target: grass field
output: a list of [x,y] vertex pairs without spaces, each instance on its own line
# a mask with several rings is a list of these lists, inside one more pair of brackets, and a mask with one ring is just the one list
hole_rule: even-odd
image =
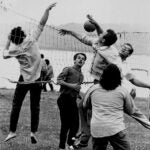
[[[19,120],[18,124],[17,133],[18,136],[10,141],[6,143],[4,142],[3,141],[7,135],[9,130],[9,117],[10,113],[13,94],[14,90],[0,89],[0,150],[58,150],[59,134],[60,126],[59,111],[57,107],[57,100],[58,94],[57,92],[51,93],[52,92],[42,93],[41,98],[41,107],[40,118],[39,131],[37,135],[38,139],[38,143],[34,145],[35,144],[31,144],[30,139],[30,111],[29,106],[30,102],[29,99],[29,95],[27,95],[25,100],[24,101]],[[132,146],[132,150],[150,150],[150,131],[146,129],[130,117],[126,117],[126,123],[128,127],[128,129],[127,129],[131,145]],[[148,117],[150,112],[149,111],[148,98],[137,98],[135,102],[144,114]],[[91,145],[90,143],[88,148],[84,148],[83,150],[91,150]],[[110,146],[108,149],[111,150]]]

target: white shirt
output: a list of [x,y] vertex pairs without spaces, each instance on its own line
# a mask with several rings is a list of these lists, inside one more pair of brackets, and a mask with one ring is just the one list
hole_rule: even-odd
[[40,76],[42,67],[42,63],[40,54],[38,45],[37,44],[37,40],[38,40],[40,35],[43,30],[44,26],[40,25],[38,25],[36,29],[24,39],[23,43],[19,45],[15,45],[9,50],[4,50],[3,56],[4,54],[5,58],[7,56],[12,57],[16,57],[20,65],[20,73],[23,77],[24,81],[33,81],[37,80]]
[[92,47],[94,51],[94,55],[93,60],[91,64],[90,74],[91,72],[91,74],[94,78],[95,79],[99,80],[102,73],[106,66],[110,63],[116,64],[120,69],[120,66],[122,62],[121,63],[121,58],[120,58],[118,50],[113,46],[100,46],[99,41],[98,43],[98,38],[91,37],[84,35],[82,38],[82,42],[88,44],[88,43],[92,43]]

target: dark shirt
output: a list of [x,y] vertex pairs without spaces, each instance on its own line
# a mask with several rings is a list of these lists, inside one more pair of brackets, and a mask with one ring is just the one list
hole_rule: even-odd
[[[58,75],[57,80],[62,80],[68,83],[77,83],[81,85],[82,81],[83,83],[83,78],[84,78],[82,73],[81,70],[80,68],[80,70],[76,68],[74,66],[72,67],[65,67],[62,72]],[[66,86],[61,85],[60,89],[60,93],[63,94],[68,94],[73,97],[77,97],[77,96],[79,93],[80,92]]]

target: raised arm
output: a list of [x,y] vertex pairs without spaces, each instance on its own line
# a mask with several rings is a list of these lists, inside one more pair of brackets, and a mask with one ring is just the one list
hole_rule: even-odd
[[102,28],[100,26],[96,21],[97,20],[94,20],[92,16],[88,14],[87,17],[91,23],[95,25],[98,37],[101,33],[103,33],[104,32]]
[[40,25],[46,26],[45,25],[47,21],[49,16],[49,12],[52,8],[56,6],[56,3],[52,3],[54,4],[49,5],[46,9],[40,21]]
[[49,5],[44,12],[44,13],[40,21],[38,26],[36,27],[38,28],[33,29],[30,35],[31,36],[33,36],[31,37],[37,41],[39,38],[41,34],[48,19],[49,15],[49,11],[54,7],[55,7],[56,3],[52,3],[54,4]]

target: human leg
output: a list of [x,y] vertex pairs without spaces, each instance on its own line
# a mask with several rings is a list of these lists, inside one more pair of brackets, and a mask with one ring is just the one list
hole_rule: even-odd
[[43,87],[43,91],[46,92],[47,92],[46,83],[44,83],[42,89]]
[[70,97],[69,100],[70,98],[70,103],[69,107],[70,111],[69,109],[70,114],[69,112],[70,127],[69,130],[70,128],[68,135],[67,145],[68,144],[70,146],[74,144],[74,140],[73,139],[76,135],[78,131],[79,127],[79,115],[77,106],[76,102],[76,98],[74,98]]
[[[9,129],[10,133],[9,134],[5,140],[6,141],[7,141],[15,137],[16,137],[16,133],[15,135],[16,130],[19,117],[19,114],[21,109],[22,103],[26,94],[28,90],[28,85],[24,85],[18,84],[17,83],[14,95],[12,104],[12,108],[10,118],[10,125]],[[20,75],[19,81],[23,81],[22,75],[21,77]]]
[[106,150],[107,148],[108,142],[108,138],[106,137],[100,138],[96,138],[92,137],[92,150]]
[[114,150],[131,150],[129,141],[125,132],[126,131],[122,131],[110,137],[109,138],[110,143],[113,147]]
[[49,84],[51,91],[54,91],[53,85],[54,84],[50,83]]
[[41,91],[41,84],[31,84],[30,87],[30,101],[31,117],[31,132],[37,132],[38,128],[39,120],[40,107]]
[[58,106],[60,111],[60,119],[61,123],[60,136],[59,148],[61,149],[65,149],[66,139],[67,139],[67,135],[69,128],[69,124],[70,122],[68,118],[68,113],[69,115],[68,108],[69,108],[67,102],[67,96],[63,95],[60,95],[57,101]]
[[79,109],[80,123],[80,129],[81,127],[80,131],[81,130],[80,132],[81,134],[77,140],[76,139],[75,146],[78,147],[84,147],[88,146],[88,142],[91,136],[90,129],[90,124],[86,121],[89,120],[89,117],[87,117],[87,110],[84,110],[81,104],[80,107],[77,109]]
[[39,119],[40,107],[41,91],[41,84],[31,84],[30,87],[30,102],[31,118],[31,131],[30,138],[31,136],[31,141],[33,144],[37,143],[37,139],[35,135],[36,131],[37,133],[39,123]]

